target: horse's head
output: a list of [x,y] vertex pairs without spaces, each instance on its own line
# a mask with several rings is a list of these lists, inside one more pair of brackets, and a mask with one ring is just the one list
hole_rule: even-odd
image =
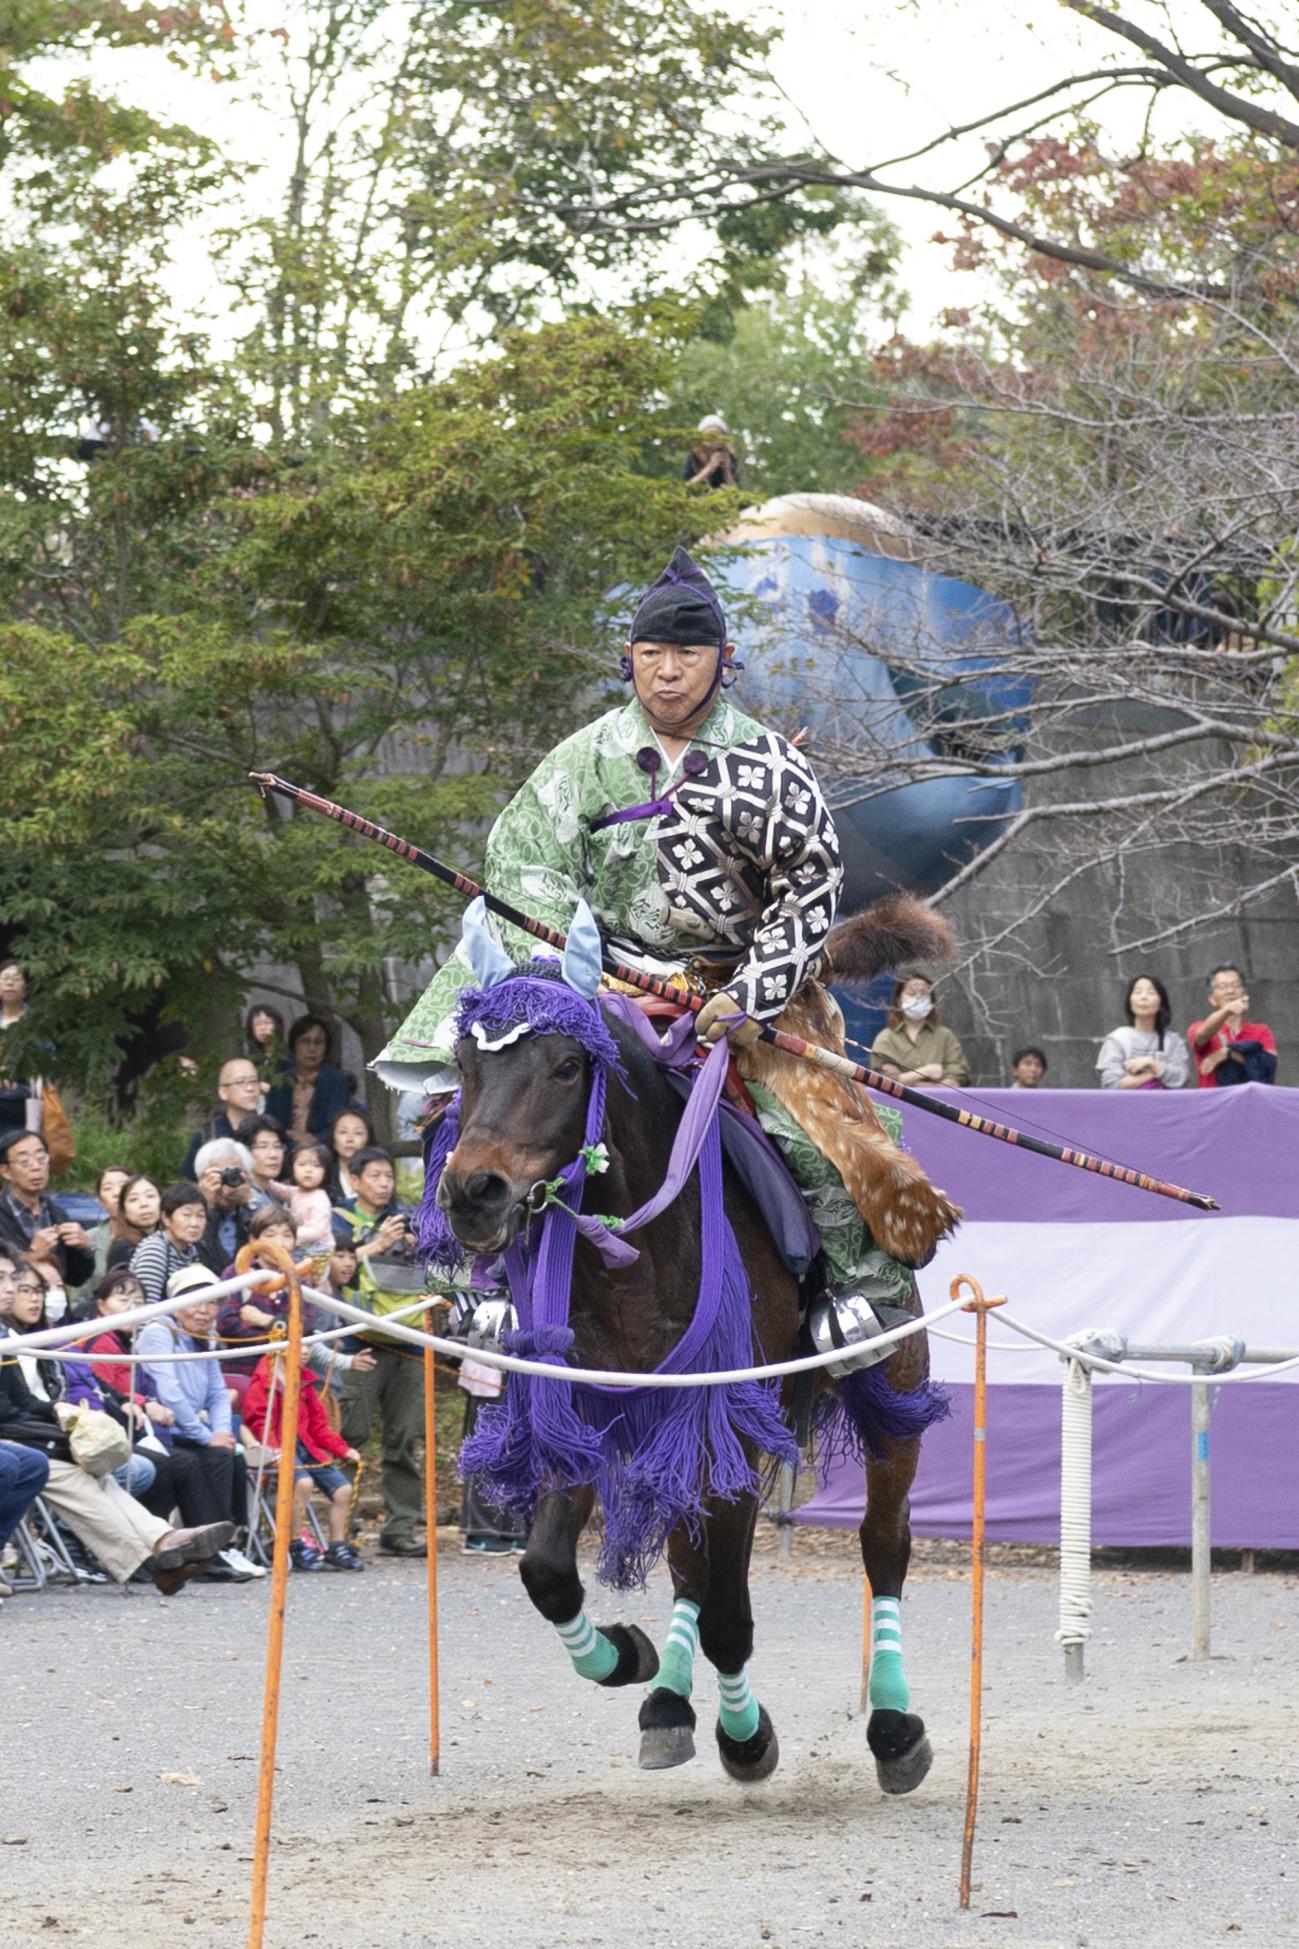
[[495,1255],[505,1249],[530,1214],[529,1195],[572,1162],[583,1142],[590,1078],[590,1059],[579,1040],[560,1032],[527,1032],[500,1047],[486,1049],[470,1035],[460,1038],[456,1051],[461,1080],[459,1137],[441,1175],[436,1198],[457,1240],[470,1252]]
[[[574,1161],[583,1143],[593,1066],[619,1068],[618,1051],[595,998],[600,980],[601,940],[588,906],[579,901],[561,961],[536,961],[521,971],[490,934],[481,896],[466,910],[461,949],[479,984],[462,993],[455,1021],[457,1063],[461,1078],[458,1135],[437,1184],[436,1201],[458,1243],[470,1252],[495,1255],[506,1248],[534,1208],[532,1196]],[[603,1091],[594,1113],[602,1115]]]

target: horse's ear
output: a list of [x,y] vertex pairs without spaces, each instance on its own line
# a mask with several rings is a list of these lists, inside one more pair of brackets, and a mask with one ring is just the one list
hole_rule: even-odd
[[569,930],[561,964],[563,979],[568,986],[588,999],[593,998],[599,987],[602,971],[602,944],[598,928],[591,910],[585,900],[579,900]]
[[514,962],[495,938],[489,926],[484,898],[480,895],[469,905],[463,916],[461,945],[479,987],[488,988],[514,976],[518,971]]

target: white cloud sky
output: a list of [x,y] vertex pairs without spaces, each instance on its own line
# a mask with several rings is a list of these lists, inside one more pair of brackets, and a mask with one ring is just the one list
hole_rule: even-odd
[[[900,155],[987,108],[1023,97],[1067,72],[1089,69],[1114,50],[1118,43],[1051,0],[781,0],[758,7],[749,0],[723,0],[735,16],[785,27],[773,66],[777,82],[817,137],[843,162],[861,165]],[[253,106],[234,102],[230,91],[184,75],[158,57],[133,52],[103,56],[95,70],[156,111],[193,125],[245,156],[260,156],[266,165],[242,194],[249,213],[273,207],[282,195],[292,157],[290,132]],[[970,301],[970,280],[953,277],[946,250],[931,241],[943,213],[923,204],[891,198],[883,205],[905,239],[902,281],[911,299],[906,328],[922,335],[945,305]],[[173,287],[184,308],[197,314],[218,341],[228,341],[232,320],[205,315],[203,293],[210,289],[204,240],[196,235],[179,240]],[[891,172],[893,178],[952,188],[982,160],[981,138],[973,137],[938,157]],[[1117,139],[1136,137],[1140,108],[1135,97],[1105,106],[1105,126]],[[1187,101],[1178,91],[1161,106],[1155,133],[1170,138],[1183,128]],[[1169,0],[1172,14],[1183,21],[1206,20],[1196,0]],[[297,5],[288,0],[275,16],[292,33]]]

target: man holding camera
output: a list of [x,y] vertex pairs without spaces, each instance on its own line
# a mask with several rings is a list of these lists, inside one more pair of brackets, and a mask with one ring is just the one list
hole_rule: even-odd
[[40,1133],[23,1129],[6,1133],[0,1141],[0,1242],[12,1250],[16,1258],[56,1270],[63,1288],[74,1288],[94,1276],[94,1252],[88,1235],[47,1192],[50,1173],[49,1151]]
[[198,1243],[198,1259],[219,1277],[234,1261],[239,1248],[247,1242],[253,1210],[251,1157],[245,1146],[232,1139],[216,1138],[201,1147],[194,1158],[195,1176],[208,1214],[204,1232]]
[[[423,1489],[416,1448],[423,1435],[423,1367],[420,1352],[376,1331],[363,1334],[374,1355],[374,1366],[360,1372],[354,1365],[344,1378],[341,1395],[341,1433],[350,1445],[360,1450],[369,1436],[376,1408],[380,1419],[385,1520],[379,1547],[386,1554],[405,1557],[425,1557],[428,1545],[416,1539],[415,1528],[423,1519]],[[354,1154],[347,1169],[356,1189],[354,1199],[334,1209],[334,1230],[339,1242],[353,1245],[358,1263],[355,1303],[379,1318],[408,1304],[424,1287],[408,1217],[395,1202],[395,1174],[391,1156],[379,1147],[367,1147]]]

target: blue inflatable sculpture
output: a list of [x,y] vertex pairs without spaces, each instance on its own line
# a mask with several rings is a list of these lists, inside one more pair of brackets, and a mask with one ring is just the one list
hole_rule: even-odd
[[744,706],[789,735],[802,727],[838,824],[846,873],[842,911],[848,913],[889,890],[932,893],[993,838],[1022,802],[1018,780],[948,776],[914,781],[908,771],[917,759],[952,760],[974,755],[987,765],[1016,759],[1031,693],[1026,679],[1004,672],[1008,653],[1022,644],[1018,621],[1008,604],[967,583],[931,572],[916,559],[916,543],[896,519],[868,503],[829,494],[784,496],[750,512],[719,540],[730,548],[724,571],[732,630],[747,667],[742,688]]
[[[995,837],[1022,802],[1018,779],[953,775],[915,779],[915,763],[976,757],[984,767],[1012,763],[1019,755],[1032,686],[1012,668],[1023,637],[1010,605],[967,583],[931,571],[921,563],[916,539],[897,519],[863,500],[809,493],[781,497],[749,512],[717,541],[726,544],[727,613],[745,668],[743,706],[789,736],[806,727],[810,752],[836,818],[846,872],[840,914],[849,914],[888,891],[934,892]],[[868,998],[839,994],[858,1058],[882,1024],[890,981],[886,977]]]

